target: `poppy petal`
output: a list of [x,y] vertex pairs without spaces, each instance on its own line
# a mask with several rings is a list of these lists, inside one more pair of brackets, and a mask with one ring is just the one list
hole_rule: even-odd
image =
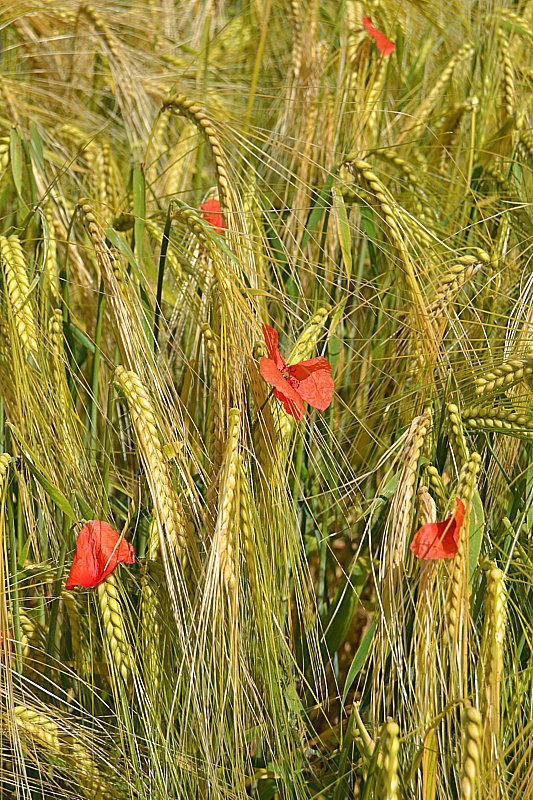
[[319,410],[324,410],[328,408],[332,400],[334,388],[334,383],[331,373],[331,364],[323,357],[318,357],[288,367],[288,374],[299,381],[298,387],[294,387],[303,400]]
[[390,56],[395,49],[395,44],[391,41],[381,32],[372,25],[372,20],[368,17],[363,17],[362,21],[365,28],[369,34],[375,41],[380,53],[385,57]]
[[268,358],[274,361],[275,364],[280,371],[286,371],[286,364],[278,349],[278,334],[276,330],[267,325],[263,324],[262,327],[263,334],[265,341]]
[[225,224],[223,215],[221,211],[221,205],[219,200],[215,198],[209,198],[198,207],[202,210],[202,215],[206,222],[214,229],[216,233],[222,233],[226,227]]
[[261,373],[263,377],[268,383],[274,387],[274,396],[278,399],[282,401],[286,412],[291,415],[296,419],[302,419],[305,414],[302,398],[298,393],[283,376],[273,360],[269,358],[261,358],[259,364]]
[[458,497],[456,500],[457,506],[455,514],[442,522],[426,524],[419,529],[409,547],[415,556],[422,560],[435,560],[445,558],[454,558],[458,551],[458,542],[460,529],[464,520],[465,510],[463,502]]
[[135,562],[135,553],[133,547],[114,530],[108,523],[98,520],[92,520],[87,523],[78,534],[73,562],[66,583],[66,589],[71,589],[76,586],[91,587],[99,585],[116,567],[119,562],[130,564]]

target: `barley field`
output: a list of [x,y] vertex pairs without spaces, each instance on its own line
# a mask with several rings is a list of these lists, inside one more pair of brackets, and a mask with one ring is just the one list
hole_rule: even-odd
[[528,0],[367,0],[93,0],[4,0],[0,6],[0,797],[7,798],[114,800],[533,800],[533,3]]

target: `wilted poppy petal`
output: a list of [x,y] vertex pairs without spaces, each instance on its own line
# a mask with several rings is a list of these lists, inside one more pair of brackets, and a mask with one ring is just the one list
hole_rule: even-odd
[[219,200],[215,198],[209,198],[198,207],[202,210],[202,215],[206,222],[218,233],[222,233],[226,227],[225,224],[223,215],[221,211],[221,205]]
[[323,357],[318,357],[288,367],[288,375],[299,381],[298,386],[294,387],[303,400],[319,410],[325,410],[330,404],[333,396],[334,384],[331,374],[331,364]]
[[373,26],[371,18],[366,17],[361,19],[365,28],[369,34],[375,41],[380,53],[385,57],[389,57],[395,49],[395,44],[391,41],[381,32]]
[[274,361],[277,367],[281,371],[286,371],[286,364],[278,349],[278,334],[276,330],[267,325],[263,324],[262,327],[263,334],[265,341],[268,358]]
[[268,383],[274,387],[274,396],[278,399],[282,400],[285,410],[296,419],[301,419],[305,415],[305,411],[302,399],[298,393],[283,376],[273,360],[269,358],[261,358],[259,364],[261,373],[263,377]]
[[463,502],[456,497],[457,508],[455,514],[443,522],[426,524],[419,529],[409,547],[417,558],[424,560],[435,560],[443,558],[453,558],[457,554],[460,529],[464,520],[465,510]]
[[119,562],[130,564],[134,563],[135,555],[133,547],[124,539],[106,522],[98,520],[92,520],[87,523],[78,534],[73,562],[66,584],[66,589],[71,589],[75,586],[94,587],[101,583],[116,567]]

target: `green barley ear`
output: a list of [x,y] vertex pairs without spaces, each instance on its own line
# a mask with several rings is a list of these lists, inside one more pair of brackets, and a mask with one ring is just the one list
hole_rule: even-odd
[[240,463],[239,452],[240,418],[240,410],[232,408],[228,416],[228,431],[220,482],[218,512],[213,540],[213,546],[217,548],[218,564],[223,583],[230,598],[234,599],[237,588],[238,534],[238,526],[234,522],[239,519],[239,504]]
[[463,417],[465,426],[477,430],[494,431],[521,438],[528,439],[533,439],[533,415],[527,411],[517,411],[506,408],[492,408],[488,406],[481,405],[477,406],[464,408]]
[[[326,323],[329,313],[329,308],[320,308],[311,318],[296,341],[291,352],[286,360],[288,365],[294,364],[310,358],[314,353],[317,345],[324,332]],[[294,418],[283,411],[280,406],[279,415],[274,414],[277,419],[277,433],[280,444],[283,449],[288,447],[291,434],[294,429]]]
[[117,366],[115,373],[115,381],[124,393],[141,452],[158,522],[161,552],[165,561],[170,549],[177,557],[187,583],[190,585],[197,568],[197,553],[196,544],[192,541],[183,508],[172,482],[167,462],[164,455],[152,402],[145,387],[136,373]]
[[33,301],[25,255],[20,240],[15,235],[8,237],[0,236],[0,262],[5,278],[6,293],[15,330],[18,336],[24,356],[32,365],[37,366],[38,352],[38,329],[33,305]]
[[43,265],[43,270],[51,296],[51,302],[56,306],[60,306],[62,301],[60,285],[57,255],[57,235],[55,231],[53,212],[51,204],[48,204],[44,213],[43,228],[43,246],[44,250]]
[[130,685],[132,668],[132,653],[126,635],[125,624],[116,576],[111,573],[98,587],[98,597],[104,632],[107,642],[108,662],[112,676],[120,675],[126,687]]
[[475,382],[476,394],[479,395],[497,392],[503,392],[515,385],[523,381],[527,381],[533,373],[533,359],[531,355],[520,359],[509,360],[478,377]]
[[[207,426],[208,437],[207,442],[207,451],[212,461],[212,486],[217,482],[223,456],[223,432],[226,426],[225,421],[226,413],[226,403],[222,401],[222,391],[223,387],[221,363],[218,340],[208,323],[204,323],[201,327],[203,335],[208,358],[209,386],[209,408]],[[210,492],[212,495],[213,487]]]
[[10,158],[10,137],[9,136],[5,137],[0,137],[0,177],[7,168],[9,164]]
[[418,465],[424,444],[432,423],[432,410],[428,407],[424,413],[412,420],[406,439],[401,458],[402,467],[400,479],[392,501],[392,510],[393,522],[391,532],[391,541],[388,550],[387,563],[387,572],[394,585],[389,586],[391,593],[396,591],[400,573],[403,567],[406,541],[411,529],[413,508],[414,489],[418,472]]
[[399,744],[399,727],[395,722],[389,721],[382,727],[380,746],[382,756],[377,778],[377,791],[376,796],[383,800],[399,800],[398,758]]
[[[485,619],[481,655],[482,661],[481,665],[483,678],[485,731],[485,745],[487,765],[496,764],[501,756],[501,688],[504,665],[503,660],[506,618],[506,595],[503,571],[493,563],[488,565],[486,572],[487,585],[485,599]],[[494,781],[499,780],[495,774]]]
[[463,465],[456,490],[457,497],[463,501],[465,511],[464,520],[459,532],[458,543],[458,550],[453,562],[451,578],[447,596],[448,616],[448,632],[451,651],[451,670],[452,684],[458,693],[466,693],[467,664],[469,633],[468,621],[469,593],[467,578],[469,529],[471,503],[481,462],[481,456],[477,453],[472,453],[468,461]]
[[481,714],[473,707],[469,707],[464,710],[462,717],[463,743],[463,757],[460,781],[460,800],[475,800],[477,793],[477,789],[479,778],[482,732]]
[[[182,115],[194,123],[204,136],[211,150],[215,167],[220,198],[223,208],[230,212],[233,208],[231,193],[231,181],[228,171],[226,157],[220,142],[213,122],[200,106],[192,100],[181,94],[175,94],[165,102],[163,109],[176,114]],[[231,223],[231,213],[225,223]]]
[[17,705],[13,710],[15,722],[23,738],[28,740],[44,749],[53,763],[58,761],[69,764],[69,772],[79,784],[80,788],[87,800],[110,800],[116,795],[109,787],[109,780],[103,776],[85,746],[77,740],[65,733],[63,729],[55,719],[25,705]]
[[425,473],[427,477],[428,486],[436,502],[439,513],[438,516],[444,513],[448,500],[447,494],[441,475],[435,466],[429,463],[425,468]]
[[469,457],[469,451],[462,425],[461,417],[457,405],[449,403],[447,407],[449,420],[451,431],[451,440],[454,444],[454,448],[458,456],[457,461],[460,467],[468,461]]

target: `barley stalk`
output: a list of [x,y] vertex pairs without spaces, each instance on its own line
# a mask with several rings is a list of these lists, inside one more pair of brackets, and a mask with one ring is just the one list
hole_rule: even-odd
[[24,355],[27,359],[36,365],[38,353],[38,329],[31,301],[28,273],[25,256],[20,240],[14,234],[8,238],[0,235],[0,261],[4,271],[7,295],[16,330],[19,337]]
[[482,729],[481,716],[475,708],[469,707],[464,710],[462,717],[463,741],[463,757],[460,781],[460,800],[475,800],[480,764]]
[[132,654],[126,636],[124,619],[115,575],[111,574],[98,587],[98,597],[103,624],[109,648],[110,658],[109,665],[120,674],[127,687],[129,683],[132,669]]
[[256,362],[265,355],[264,343],[258,343],[254,346],[253,357],[248,359],[248,381],[252,393],[256,414],[253,424],[253,439],[254,451],[257,461],[259,479],[263,484],[268,481],[273,465],[273,459],[276,452],[276,430],[271,406],[268,402],[269,391],[266,383],[260,373]]
[[[165,264],[168,264],[172,272],[174,280],[179,281],[183,280],[183,270],[180,258],[180,255],[169,240],[165,258]],[[157,243],[160,249],[161,248],[164,232],[163,227],[150,220],[146,220],[145,223],[146,229],[150,235]],[[185,263],[187,263],[184,258]]]

